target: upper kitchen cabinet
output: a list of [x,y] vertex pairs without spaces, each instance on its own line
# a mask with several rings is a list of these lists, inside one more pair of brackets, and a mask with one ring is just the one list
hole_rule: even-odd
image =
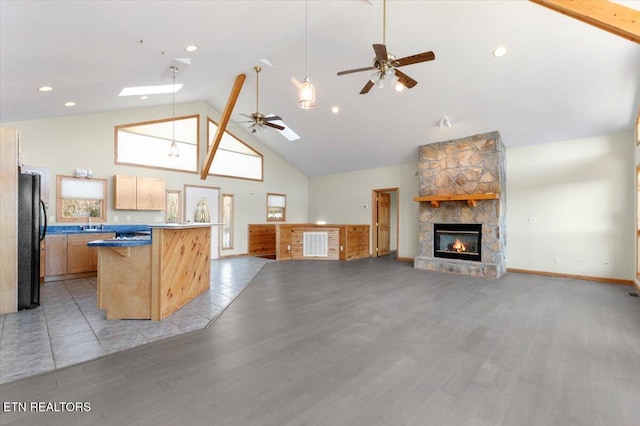
[[114,209],[133,210],[164,210],[165,200],[165,179],[136,176],[114,175]]

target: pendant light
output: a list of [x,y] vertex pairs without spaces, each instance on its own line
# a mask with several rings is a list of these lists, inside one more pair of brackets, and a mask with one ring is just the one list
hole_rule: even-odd
[[308,77],[308,1],[305,0],[305,77],[304,82],[300,85],[299,89],[298,106],[303,109],[310,109],[316,106],[316,90],[314,86],[310,81]]
[[[179,158],[179,148],[176,142],[175,135],[175,89],[172,92],[172,136],[169,154],[168,153],[169,157],[175,158]],[[171,66],[170,69],[173,75],[173,85],[175,88],[175,81],[176,75],[178,68],[174,66]]]

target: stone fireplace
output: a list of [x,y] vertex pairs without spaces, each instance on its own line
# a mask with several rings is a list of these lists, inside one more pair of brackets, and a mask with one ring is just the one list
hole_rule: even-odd
[[501,277],[506,272],[506,204],[505,151],[498,131],[460,139],[424,145],[419,148],[420,194],[414,199],[420,202],[419,231],[419,250],[414,262],[414,268],[495,278]]

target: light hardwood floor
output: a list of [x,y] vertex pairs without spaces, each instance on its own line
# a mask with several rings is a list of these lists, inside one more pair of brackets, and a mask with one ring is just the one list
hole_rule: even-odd
[[0,386],[2,401],[89,402],[91,412],[61,413],[4,412],[0,420],[2,425],[414,425],[640,425],[640,300],[627,295],[632,287],[591,282],[507,273],[500,281],[414,270],[409,264],[388,259],[365,259],[351,262],[296,261],[268,263],[244,291],[209,328],[107,356],[100,359]]

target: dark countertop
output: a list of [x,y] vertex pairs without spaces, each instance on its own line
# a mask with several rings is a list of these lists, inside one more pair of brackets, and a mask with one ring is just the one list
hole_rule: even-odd
[[147,237],[124,237],[120,238],[117,238],[105,240],[97,240],[88,242],[86,246],[93,247],[127,247],[147,245],[151,245],[151,238]]
[[96,227],[101,228],[89,231],[83,229],[87,227],[86,223],[81,225],[49,225],[47,228],[47,234],[81,234],[104,233],[129,234],[134,234],[139,233],[150,234],[150,226],[142,224],[134,225],[116,225],[102,224],[92,225],[92,229]]

